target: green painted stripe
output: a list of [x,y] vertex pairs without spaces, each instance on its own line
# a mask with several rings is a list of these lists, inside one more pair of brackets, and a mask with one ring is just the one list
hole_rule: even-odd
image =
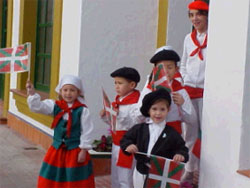
[[24,65],[20,60],[16,60],[15,63],[16,64],[25,70],[27,70],[27,66]]
[[163,172],[158,161],[156,157],[152,156],[151,157],[151,161],[152,159],[154,166],[155,164],[156,169],[161,176]]
[[42,167],[39,175],[47,179],[58,182],[71,182],[83,180],[87,180],[93,173],[91,160],[86,166],[77,167],[73,168],[60,168],[53,166],[52,166],[47,163],[43,162]]
[[154,79],[155,81],[159,79],[159,77],[162,67],[162,65],[159,65],[156,73]]
[[0,69],[4,68],[6,66],[11,62],[9,61],[5,61],[0,65]]
[[23,52],[25,52],[27,48],[27,44],[25,45],[24,45],[23,49],[14,55],[19,56],[23,54]]
[[160,188],[161,186],[161,181],[159,181],[155,184],[154,184],[152,188]]
[[201,141],[201,136],[202,134],[201,129],[199,129],[198,136],[198,137]]
[[170,172],[168,173],[168,177],[171,177],[180,171],[183,170],[184,166],[183,164],[180,164]]
[[1,49],[0,48],[0,53],[4,55],[6,57],[12,57],[10,56],[12,55],[7,52]]
[[166,188],[171,188],[170,184],[168,182],[166,185]]

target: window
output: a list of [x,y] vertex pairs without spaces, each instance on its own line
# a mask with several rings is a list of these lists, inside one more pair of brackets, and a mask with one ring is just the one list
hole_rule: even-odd
[[53,19],[53,10],[54,0],[38,0],[37,19],[37,29],[36,46],[35,63],[35,67],[34,84],[36,89],[41,91],[48,92],[50,91],[50,86],[51,64],[51,53],[52,49]]
[[[7,0],[4,0],[0,3],[2,3],[0,6],[1,10],[0,21],[1,26],[0,24],[1,31],[0,29],[0,48],[2,48],[6,47],[6,43],[7,29]],[[4,74],[0,74],[0,99],[3,99],[4,93]]]

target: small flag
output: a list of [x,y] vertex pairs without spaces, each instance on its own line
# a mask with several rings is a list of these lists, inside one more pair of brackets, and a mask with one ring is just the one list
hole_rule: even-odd
[[201,145],[201,131],[199,128],[198,138],[196,140],[194,145],[192,149],[192,153],[198,158],[200,159]]
[[117,113],[114,109],[113,111],[113,108],[105,91],[103,90],[105,89],[102,89],[103,97],[103,103],[107,119],[109,124],[110,124],[112,131],[115,131],[116,129],[116,119]]
[[151,86],[153,91],[159,89],[159,88],[163,88],[168,90],[170,93],[172,90],[172,89],[167,78],[165,70],[163,64],[158,64],[158,65],[154,67],[153,71],[153,75],[151,83]]
[[4,48],[0,49],[0,73],[6,73],[21,72],[25,72],[30,70],[30,61],[31,47],[31,43],[27,43],[11,48]]
[[172,160],[165,158],[157,156],[151,155],[150,160],[150,168],[149,173],[146,179],[144,184],[144,188],[179,188],[180,186],[180,179],[183,173],[184,169],[184,164],[182,163],[177,163]]

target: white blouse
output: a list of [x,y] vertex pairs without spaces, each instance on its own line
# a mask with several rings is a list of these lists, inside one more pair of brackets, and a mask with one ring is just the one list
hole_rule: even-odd
[[[205,71],[206,63],[206,54],[207,48],[203,48],[202,50],[203,60],[200,59],[197,52],[194,56],[190,56],[190,55],[197,47],[193,42],[192,38],[191,37],[191,33],[190,33],[185,37],[184,41],[183,54],[180,65],[180,72],[182,76],[184,81],[184,85],[185,85],[196,88],[204,88]],[[198,33],[197,31],[197,39],[200,43],[202,45],[205,39],[206,33]]]

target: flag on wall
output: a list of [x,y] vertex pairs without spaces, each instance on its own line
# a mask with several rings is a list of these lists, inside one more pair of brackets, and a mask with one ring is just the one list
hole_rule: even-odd
[[172,89],[167,78],[165,69],[164,68],[163,64],[158,64],[158,65],[154,67],[153,71],[153,75],[151,85],[153,91],[159,89],[159,88],[163,88],[168,90],[170,93],[172,90]]
[[172,160],[165,158],[157,156],[151,155],[150,160],[150,168],[149,173],[145,181],[144,187],[147,188],[179,188],[180,186],[180,179],[184,170],[184,164],[182,163],[177,163]]
[[114,110],[113,109],[108,97],[105,91],[103,90],[105,89],[102,89],[103,97],[103,103],[106,116],[107,120],[111,127],[112,131],[115,131],[116,129],[116,120],[117,112]]
[[31,43],[26,43],[15,47],[9,48],[4,48],[0,49],[0,73],[6,73],[21,72],[25,72],[30,70],[30,61],[31,47]]

